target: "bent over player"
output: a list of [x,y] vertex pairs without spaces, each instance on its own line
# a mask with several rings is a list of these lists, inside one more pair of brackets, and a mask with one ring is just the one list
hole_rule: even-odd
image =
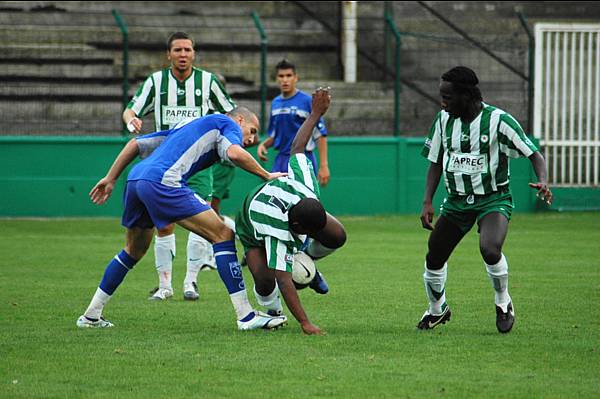
[[282,315],[282,306],[279,296],[280,291],[288,307],[306,334],[322,334],[322,329],[311,323],[302,306],[291,276],[294,252],[303,247],[308,236],[307,254],[314,258],[324,257],[343,245],[346,239],[345,231],[340,222],[326,212],[319,200],[319,187],[311,161],[303,154],[306,143],[319,119],[326,111],[330,102],[329,90],[319,89],[313,96],[311,113],[302,125],[293,142],[288,167],[288,176],[271,181],[256,188],[247,196],[236,219],[236,232],[244,247],[246,260],[255,282],[255,293],[258,303],[268,309],[267,314]]
[[[538,178],[538,183],[528,183],[531,187],[538,190],[537,196],[551,204],[552,194],[546,182],[546,165],[543,157],[532,142],[527,138],[519,124],[510,114],[483,102],[476,74],[469,68],[458,66],[443,74],[441,78],[440,91],[442,111],[438,113],[431,128],[422,153],[430,162],[426,183],[421,220],[423,228],[431,230],[425,262],[424,281],[429,307],[418,324],[418,329],[431,329],[450,320],[451,312],[446,302],[445,285],[447,274],[447,261],[456,246],[477,221],[478,225],[480,251],[495,292],[496,325],[499,332],[508,333],[512,328],[515,320],[514,306],[508,291],[508,262],[502,250],[513,208],[513,201],[509,185],[509,158],[528,157]],[[434,214],[432,200],[442,174],[448,194],[441,207],[440,216],[433,228],[432,223]]]
[[124,196],[124,211],[121,224],[126,228],[126,246],[108,264],[101,282],[86,311],[77,321],[77,327],[112,328],[112,323],[104,319],[102,313],[105,306],[127,274],[145,254],[151,242],[154,227],[161,228],[174,222],[212,242],[219,274],[228,291],[237,316],[237,325],[240,330],[263,328],[269,329],[279,327],[287,321],[284,317],[270,316],[253,310],[248,300],[240,266],[237,260],[233,231],[224,225],[222,221],[204,200],[194,193],[187,185],[187,179],[198,171],[209,167],[220,159],[227,159],[246,170],[267,180],[285,175],[281,173],[267,173],[242,146],[253,141],[258,131],[258,120],[254,114],[245,108],[237,108],[227,115],[216,114],[192,120],[172,130],[159,132],[130,140],[118,156],[105,178],[101,179],[91,191],[90,196],[94,203],[103,204],[111,194],[116,180],[125,168],[139,153],[141,149],[152,149],[152,140],[159,142],[159,136],[167,136],[152,154],[134,166],[128,176]]

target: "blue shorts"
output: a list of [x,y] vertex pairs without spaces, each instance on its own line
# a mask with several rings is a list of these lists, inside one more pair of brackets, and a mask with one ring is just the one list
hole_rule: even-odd
[[172,223],[211,209],[210,205],[186,186],[179,188],[169,187],[159,183],[143,180],[127,181],[123,199],[124,205],[124,212],[122,218],[122,226],[129,228],[135,227],[144,228],[151,228],[155,226],[160,229]]
[[[279,152],[275,159],[272,167],[271,172],[281,172],[288,173],[288,166],[290,154],[284,154]],[[315,157],[313,151],[308,151],[304,153],[312,162],[315,174],[316,175],[318,174],[317,165]]]

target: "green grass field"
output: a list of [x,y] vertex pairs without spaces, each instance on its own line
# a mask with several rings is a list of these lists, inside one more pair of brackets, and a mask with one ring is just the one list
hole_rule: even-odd
[[[349,238],[345,248],[318,263],[333,290],[323,297],[305,289],[300,296],[312,321],[327,331],[326,337],[303,336],[295,319],[284,330],[240,332],[236,329],[234,312],[216,272],[200,273],[201,300],[194,303],[182,301],[181,285],[185,271],[185,233],[178,229],[178,253],[174,269],[175,299],[164,303],[149,302],[146,293],[157,283],[151,253],[131,272],[106,308],[106,315],[117,327],[105,330],[79,330],[74,324],[85,309],[108,261],[123,245],[124,234],[117,219],[29,220],[0,220],[0,398],[136,397],[141,398],[286,398],[309,397],[374,398],[462,397],[505,398],[600,398],[600,318],[597,312],[600,296],[600,213],[514,215],[504,250],[510,265],[510,291],[515,304],[517,320],[512,333],[503,336],[496,332],[492,289],[478,251],[476,232],[470,232],[449,261],[447,296],[454,315],[449,323],[427,333],[414,329],[427,304],[421,277],[428,233],[420,228],[417,216],[362,218],[343,218]],[[251,276],[244,270],[246,281],[251,287]]]

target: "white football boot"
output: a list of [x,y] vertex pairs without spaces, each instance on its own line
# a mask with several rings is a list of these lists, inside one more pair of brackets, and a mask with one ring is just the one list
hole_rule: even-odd
[[284,316],[271,316],[262,312],[254,310],[255,316],[251,319],[245,322],[237,320],[238,329],[244,331],[248,330],[263,329],[272,330],[281,327],[287,323],[287,318]]
[[107,328],[114,327],[114,324],[107,320],[105,320],[101,315],[100,319],[94,321],[89,319],[85,315],[81,315],[78,319],[76,323],[77,327],[82,328]]
[[183,288],[184,294],[183,292],[184,300],[189,300],[194,301],[199,299],[199,294],[197,286],[198,285],[194,282],[190,283],[185,283]]
[[173,290],[168,288],[157,288],[155,292],[147,299],[157,301],[162,301],[166,300],[171,297],[173,297]]

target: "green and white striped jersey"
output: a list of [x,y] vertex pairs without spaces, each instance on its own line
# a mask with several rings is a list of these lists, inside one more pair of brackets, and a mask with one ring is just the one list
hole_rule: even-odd
[[452,195],[483,195],[498,191],[499,187],[509,185],[509,169],[508,158],[528,157],[538,149],[525,134],[517,121],[510,114],[482,102],[483,108],[480,114],[470,123],[464,123],[459,119],[452,117],[445,111],[440,111],[436,117],[422,151],[422,155],[432,162],[442,164],[445,183],[448,193]]
[[155,115],[155,131],[172,129],[176,124],[185,119],[203,116],[213,113],[225,113],[230,111],[236,106],[214,74],[194,67],[191,75],[182,83],[174,77],[170,68],[158,71],[149,76],[139,88],[127,107],[133,110],[137,116],[143,116],[153,111]]
[[288,210],[304,198],[319,198],[320,192],[318,184],[311,161],[303,153],[290,156],[288,167],[288,176],[276,179],[260,185],[247,196],[236,221],[236,232],[246,247],[265,246],[268,268],[291,272],[293,260],[293,254],[302,246],[306,236],[296,234],[290,231],[288,217]]

